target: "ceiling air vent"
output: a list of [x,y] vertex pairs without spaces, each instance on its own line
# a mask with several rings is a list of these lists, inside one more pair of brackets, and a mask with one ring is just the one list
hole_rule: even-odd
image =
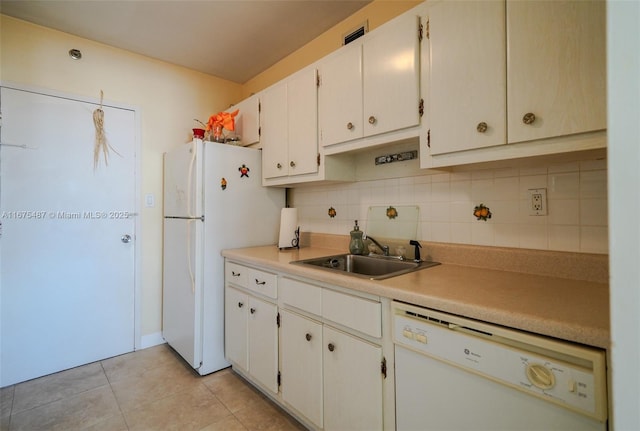
[[359,26],[343,35],[343,45],[346,45],[362,36],[367,33],[368,29],[368,21],[366,21]]

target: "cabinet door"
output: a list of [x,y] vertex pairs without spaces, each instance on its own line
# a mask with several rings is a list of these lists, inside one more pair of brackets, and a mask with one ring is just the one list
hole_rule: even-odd
[[278,335],[276,319],[277,319],[277,308],[274,304],[268,303],[260,299],[249,296],[249,307],[248,330],[249,338],[248,342],[249,356],[249,373],[258,381],[271,391],[277,394],[278,388],[277,382],[278,362]]
[[362,102],[363,98],[362,79],[362,45],[356,42],[341,49],[339,53],[324,60],[320,67],[319,109],[321,145],[326,146],[363,137],[363,125]]
[[287,88],[286,83],[282,82],[265,90],[262,95],[261,104],[261,139],[263,151],[263,178],[274,178],[288,175],[288,150],[287,109]]
[[431,155],[506,144],[506,90],[504,1],[485,1],[448,1],[437,3],[429,8],[429,38],[431,58],[429,69],[429,110]]
[[235,119],[235,133],[240,139],[241,145],[245,146],[258,143],[260,139],[259,132],[260,125],[259,110],[260,101],[258,95],[253,95],[228,109],[227,112],[239,111]]
[[381,348],[325,325],[323,331],[324,393],[324,414],[325,430],[383,430],[382,378],[381,369],[382,353]]
[[311,68],[298,73],[289,78],[287,82],[288,144],[288,175],[297,175],[313,173],[318,171],[317,157],[318,153],[317,98],[317,69]]
[[233,288],[226,287],[225,292],[225,357],[231,362],[243,369],[248,371],[248,324],[247,311],[249,307],[248,299],[247,295]]
[[285,310],[281,314],[281,336],[280,340],[281,354],[281,388],[283,400],[292,406],[321,429],[323,427],[322,366],[322,324]]
[[[507,21],[508,119],[508,142],[518,142],[606,129],[606,60],[605,1],[521,1],[507,1]],[[535,121],[525,125],[526,114],[534,114]]]
[[418,125],[420,120],[419,109],[420,93],[419,88],[419,41],[418,37],[419,17],[410,13],[401,15],[370,34],[370,38],[363,43],[363,89],[364,136],[369,136]]

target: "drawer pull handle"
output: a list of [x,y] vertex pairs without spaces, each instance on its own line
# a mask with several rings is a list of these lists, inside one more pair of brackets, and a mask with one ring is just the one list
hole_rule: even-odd
[[238,302],[238,308],[242,308],[244,304],[242,303],[244,302]]
[[310,333],[306,333],[306,336],[305,337],[307,341],[310,341],[312,339],[312,335]]
[[251,314],[255,314],[256,310],[255,308],[251,308],[250,311]]
[[526,113],[523,117],[523,123],[529,125],[533,124],[535,122],[536,118],[535,114],[531,113]]
[[333,343],[329,343],[328,345],[328,349],[331,353],[332,352],[335,350],[335,345]]
[[266,281],[260,281],[257,279],[255,279],[256,286],[257,285],[265,285],[266,283]]
[[241,274],[239,272],[237,273],[234,271],[232,271],[232,276],[235,277],[239,277]]

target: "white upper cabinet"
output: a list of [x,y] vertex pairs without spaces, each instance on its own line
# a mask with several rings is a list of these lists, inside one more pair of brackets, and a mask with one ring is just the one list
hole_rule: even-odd
[[270,178],[284,176],[288,175],[288,125],[287,104],[287,87],[286,82],[281,82],[265,90],[262,95],[261,124],[261,141],[263,150],[262,159],[263,168],[262,169],[264,178]]
[[319,90],[319,110],[322,146],[326,146],[363,137],[363,99],[362,76],[362,44],[354,42],[342,48],[337,54],[323,60],[320,66],[321,82]]
[[429,9],[429,33],[431,59],[429,78],[429,106],[431,154],[435,154],[506,144],[506,91],[505,12],[504,3],[499,1],[447,1],[436,4]]
[[233,112],[236,110],[240,110],[235,118],[235,134],[240,139],[240,143],[242,146],[246,146],[260,142],[260,136],[259,132],[260,128],[260,118],[259,114],[260,108],[260,101],[258,95],[253,95],[227,109],[226,112]]
[[287,101],[288,107],[289,175],[297,175],[314,173],[318,171],[318,130],[317,121],[318,113],[317,90],[317,69],[309,68],[292,76],[288,81]]
[[507,102],[509,123],[508,128],[508,140],[512,143],[606,129],[606,57],[605,2],[598,0],[580,1],[508,1],[506,9],[508,42],[507,66],[508,76]]
[[315,68],[306,68],[264,91],[261,100],[261,141],[263,148],[263,175],[265,179],[314,173],[318,171],[317,118],[317,72]]
[[320,61],[319,114],[322,146],[327,146],[410,127],[420,124],[419,106],[420,102],[419,69],[420,47],[419,31],[420,20],[416,13],[405,13],[385,24],[362,38],[342,48],[334,54]]
[[433,167],[606,148],[606,119],[605,2],[601,0],[563,1],[510,0],[506,1],[478,0],[474,1],[443,1],[432,4],[428,10],[430,64],[428,70],[428,148],[421,156],[421,167]]
[[363,90],[364,135],[369,136],[418,125],[420,121],[419,51],[420,45],[419,33],[420,18],[412,13],[406,13],[391,21],[377,31],[371,33],[363,45]]

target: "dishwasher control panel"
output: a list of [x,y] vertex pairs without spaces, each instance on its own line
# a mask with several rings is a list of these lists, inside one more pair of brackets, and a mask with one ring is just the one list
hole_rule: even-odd
[[606,393],[605,360],[603,351],[585,346],[579,346],[492,325],[407,304],[394,302],[393,331],[394,343],[439,360],[520,390],[599,420],[606,420]]

